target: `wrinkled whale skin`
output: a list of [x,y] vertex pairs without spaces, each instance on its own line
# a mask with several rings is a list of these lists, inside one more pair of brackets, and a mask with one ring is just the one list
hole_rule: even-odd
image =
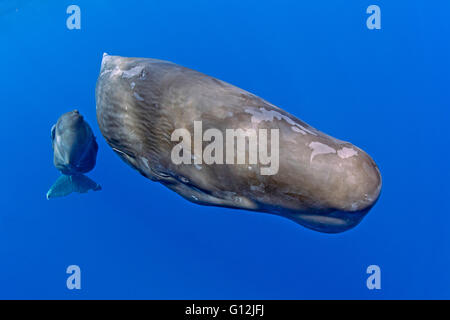
[[[381,188],[381,175],[374,161],[363,151],[350,143],[338,140],[319,131],[281,109],[250,93],[222,81],[193,70],[165,61],[146,58],[126,58],[104,54],[96,88],[97,120],[102,134],[114,151],[129,165],[151,180],[160,182],[188,200],[198,204],[219,206],[265,212],[283,216],[314,230],[329,233],[338,233],[356,226],[377,201]],[[171,141],[171,133],[178,128],[187,128],[192,134],[194,120],[203,122],[203,132],[209,128],[216,128],[223,132],[227,129],[279,129],[279,172],[274,175],[260,175],[260,165],[237,164],[231,165],[222,164],[202,165],[187,164],[175,165],[171,160],[171,150],[177,142]]]

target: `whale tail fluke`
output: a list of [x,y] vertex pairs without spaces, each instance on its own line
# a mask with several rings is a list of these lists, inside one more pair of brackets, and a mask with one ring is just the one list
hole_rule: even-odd
[[101,186],[91,179],[84,175],[63,175],[58,178],[48,191],[46,195],[47,199],[66,196],[72,193],[72,192],[85,193],[90,190],[97,191],[101,190]]

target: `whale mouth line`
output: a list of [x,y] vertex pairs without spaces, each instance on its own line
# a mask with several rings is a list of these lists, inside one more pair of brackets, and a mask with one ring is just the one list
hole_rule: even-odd
[[372,206],[371,206],[363,210],[351,212],[352,211],[333,210],[321,213],[312,213],[308,212],[288,214],[282,214],[280,215],[313,230],[325,233],[335,234],[336,233],[341,233],[356,227],[370,210]]

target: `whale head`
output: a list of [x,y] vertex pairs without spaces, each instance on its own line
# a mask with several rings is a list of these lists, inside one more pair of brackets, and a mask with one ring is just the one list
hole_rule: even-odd
[[54,164],[56,168],[64,174],[72,175],[90,171],[95,165],[95,160],[97,149],[95,138],[91,129],[77,109],[62,115],[52,129],[52,144],[54,152]]

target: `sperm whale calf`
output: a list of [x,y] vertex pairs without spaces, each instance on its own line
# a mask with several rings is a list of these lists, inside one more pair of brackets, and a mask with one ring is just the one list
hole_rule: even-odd
[[47,199],[66,196],[73,192],[85,193],[91,190],[97,191],[101,189],[100,185],[84,175],[95,167],[98,148],[97,142],[91,128],[78,111],[78,110],[65,113],[61,116],[51,130],[51,138],[54,155],[53,159],[54,165],[61,173],[61,175],[52,186],[47,193]]

